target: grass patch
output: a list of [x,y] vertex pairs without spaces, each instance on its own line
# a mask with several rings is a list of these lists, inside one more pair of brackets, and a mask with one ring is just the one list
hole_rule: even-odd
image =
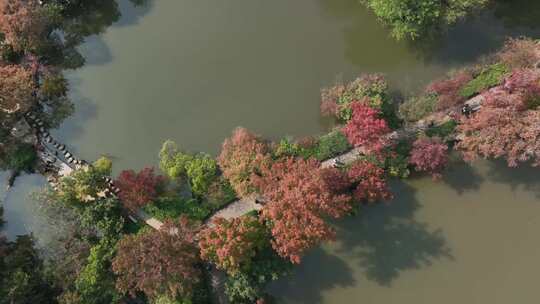
[[503,78],[509,71],[507,67],[503,63],[498,63],[489,66],[485,68],[472,80],[468,83],[460,90],[460,94],[462,97],[469,98],[480,93],[485,90],[500,84]]
[[150,215],[162,221],[169,219],[174,219],[184,215],[193,220],[199,221],[203,221],[211,214],[212,210],[208,205],[202,204],[194,199],[184,199],[172,197],[164,197],[158,199],[158,200],[143,207],[143,210]]

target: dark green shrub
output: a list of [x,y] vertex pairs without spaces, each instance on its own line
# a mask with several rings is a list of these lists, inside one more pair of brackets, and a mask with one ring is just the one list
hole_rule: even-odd
[[164,197],[157,200],[157,201],[144,206],[143,210],[152,216],[160,220],[175,219],[181,215],[185,215],[189,218],[193,220],[204,221],[211,213],[211,209],[206,205],[200,203],[194,199],[184,199],[172,197]]
[[346,137],[342,132],[338,130],[333,131],[320,137],[318,143],[316,147],[316,151],[314,157],[319,160],[325,160],[334,157],[343,153],[351,149],[352,147],[349,143]]
[[292,268],[292,264],[280,257],[268,246],[254,257],[250,268],[231,276],[228,276],[225,286],[225,291],[231,303],[244,304],[250,304],[255,303],[257,299],[265,297],[265,288],[268,283],[288,274],[289,274]]
[[293,142],[290,138],[284,138],[280,140],[280,141],[276,146],[273,155],[274,159],[278,159],[280,158],[289,156],[292,157],[300,156],[302,153],[302,149],[298,144]]
[[217,210],[224,206],[233,201],[237,198],[235,191],[227,180],[221,176],[209,187],[209,188],[204,198],[204,203],[212,210]]
[[460,94],[462,97],[469,98],[480,93],[485,90],[497,85],[500,84],[505,75],[509,72],[508,68],[502,63],[498,63],[489,66],[485,68],[472,80],[468,83],[460,90]]
[[426,130],[426,135],[430,137],[439,137],[444,139],[448,137],[450,135],[454,133],[455,129],[457,126],[457,122],[454,120],[450,120],[440,125],[432,127]]
[[17,146],[14,150],[9,152],[6,163],[7,168],[19,171],[28,171],[33,169],[36,163],[37,159],[37,155],[33,146],[29,144],[24,143]]
[[384,163],[384,167],[390,176],[401,178],[406,178],[410,175],[409,162],[409,157],[412,147],[411,143],[407,140],[402,140],[395,145],[393,149],[386,158]]

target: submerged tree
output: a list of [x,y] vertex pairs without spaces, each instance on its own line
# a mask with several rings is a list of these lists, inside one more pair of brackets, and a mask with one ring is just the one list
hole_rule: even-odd
[[260,217],[269,224],[273,238],[272,245],[279,255],[295,263],[299,263],[306,250],[334,237],[334,231],[326,221],[326,217],[338,218],[348,213],[351,209],[350,196],[334,192],[338,187],[331,185],[327,175],[323,176],[324,170],[319,167],[320,163],[312,159],[308,160],[288,158],[263,168],[262,177],[256,178],[256,183],[268,202],[264,207]]

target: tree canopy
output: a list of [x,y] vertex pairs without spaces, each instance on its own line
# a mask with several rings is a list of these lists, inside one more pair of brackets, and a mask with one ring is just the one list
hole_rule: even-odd
[[163,295],[171,298],[191,296],[194,286],[200,279],[200,272],[196,265],[200,260],[197,247],[194,239],[195,233],[193,225],[186,218],[182,217],[174,222],[166,222],[160,230],[153,230],[135,235],[128,235],[119,241],[117,248],[117,254],[113,261],[112,268],[118,277],[116,284],[118,291],[134,295],[139,291],[143,292],[149,297],[154,299]]

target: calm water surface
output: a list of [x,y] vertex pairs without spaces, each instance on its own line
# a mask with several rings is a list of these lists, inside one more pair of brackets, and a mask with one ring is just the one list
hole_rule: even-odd
[[[111,6],[100,21],[115,23],[101,35],[90,37],[80,49],[87,59],[85,68],[67,73],[77,112],[54,134],[82,157],[91,160],[104,153],[114,158],[115,171],[156,163],[158,151],[163,139],[173,139],[186,149],[216,154],[222,141],[237,126],[244,126],[271,138],[322,133],[329,125],[318,113],[319,89],[366,72],[384,72],[394,88],[408,94],[448,70],[471,62],[499,47],[506,36],[528,35],[540,38],[540,1],[500,1],[495,9],[458,25],[436,43],[398,43],[388,37],[388,31],[354,0],[242,0],[228,1],[206,0],[150,0],[146,6],[134,8],[127,0],[121,0],[117,12]],[[530,169],[508,170],[497,163],[480,162],[472,168],[464,165],[455,166],[443,182],[435,183],[427,178],[392,183],[396,199],[389,204],[367,208],[359,216],[340,222],[337,242],[311,252],[291,277],[271,286],[271,292],[285,303],[450,303],[536,303],[535,276],[539,269],[536,259],[540,250],[534,231],[540,230],[540,188],[537,171]],[[8,224],[5,229],[10,236],[32,231],[41,241],[51,237],[49,228],[39,216],[37,205],[28,198],[28,193],[44,184],[43,178],[23,175],[10,193],[0,192],[4,202]]]
[[455,165],[447,174],[443,182],[433,182],[430,178],[412,179],[404,182],[394,182],[392,188],[396,198],[388,204],[368,207],[358,216],[339,222],[337,241],[311,252],[295,270],[293,275],[271,286],[270,291],[280,299],[279,303],[333,304],[342,303],[375,303],[379,304],[398,303],[432,304],[476,303],[481,304],[538,303],[538,290],[536,279],[540,266],[538,260],[540,245],[537,239],[537,232],[540,227],[540,182],[538,169],[526,168],[512,170],[499,163],[478,162],[473,168],[463,164]]

